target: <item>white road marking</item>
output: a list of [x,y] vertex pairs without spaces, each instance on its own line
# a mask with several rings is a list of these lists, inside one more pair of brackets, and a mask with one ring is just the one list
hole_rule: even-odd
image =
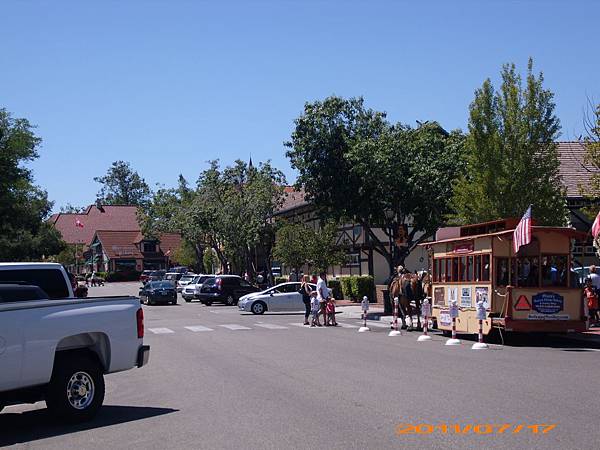
[[[304,328],[311,328],[311,327],[302,323],[289,323],[289,325],[296,326]],[[313,327],[316,328],[327,328],[322,326],[323,327]]]
[[337,322],[340,327],[345,328],[359,328],[359,326],[346,323],[338,322]]
[[183,327],[193,332],[213,331],[215,331],[212,329],[204,326],[198,325],[196,326],[189,326]]
[[153,333],[156,334],[167,334],[174,333],[174,331],[168,328],[149,328],[148,330]]
[[236,324],[227,324],[223,325],[220,325],[218,326],[223,327],[234,331],[237,330],[251,330],[251,328],[243,326]]
[[[367,321],[367,324],[368,326],[372,326],[378,328],[387,328],[391,329],[391,324],[377,322],[375,321]],[[358,323],[363,324],[363,322],[361,321],[359,322],[355,322]]]
[[283,326],[274,324],[266,323],[257,323],[255,324],[257,327],[261,327],[263,328],[276,330],[279,329],[288,329],[288,327]]

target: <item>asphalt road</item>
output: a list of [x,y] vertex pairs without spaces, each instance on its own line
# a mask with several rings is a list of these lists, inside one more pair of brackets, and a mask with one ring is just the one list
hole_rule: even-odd
[[[106,404],[94,421],[78,426],[55,425],[45,412],[45,403],[8,407],[0,415],[0,445],[42,449],[95,448],[307,449],[454,448],[493,448],[586,449],[599,448],[597,377],[600,370],[600,354],[596,349],[581,348],[568,341],[556,341],[538,346],[494,346],[488,351],[471,351],[471,340],[458,347],[446,347],[441,335],[426,343],[416,343],[417,332],[389,338],[385,324],[372,323],[371,333],[357,333],[357,319],[340,319],[343,328],[302,328],[302,314],[240,314],[236,308],[180,302],[179,306],[146,306],[146,341],[151,347],[150,363],[146,367],[107,376]],[[137,283],[92,288],[91,295],[137,293]],[[477,434],[487,432],[486,424],[494,425],[492,434]],[[528,425],[547,424],[537,432]],[[499,434],[501,424],[511,424]]]

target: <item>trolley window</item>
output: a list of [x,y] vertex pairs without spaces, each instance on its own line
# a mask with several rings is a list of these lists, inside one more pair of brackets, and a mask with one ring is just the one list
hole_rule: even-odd
[[567,255],[542,255],[542,286],[567,287],[568,274],[567,269],[568,265],[567,263]]

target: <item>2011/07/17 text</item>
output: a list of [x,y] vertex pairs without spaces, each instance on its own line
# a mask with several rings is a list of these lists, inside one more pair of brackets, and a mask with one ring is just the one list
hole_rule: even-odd
[[396,426],[396,435],[418,435],[438,433],[445,434],[451,433],[454,434],[476,434],[480,435],[501,434],[518,434],[520,433],[545,434],[556,428],[557,424],[443,424],[430,424],[422,423],[416,425],[403,423]]

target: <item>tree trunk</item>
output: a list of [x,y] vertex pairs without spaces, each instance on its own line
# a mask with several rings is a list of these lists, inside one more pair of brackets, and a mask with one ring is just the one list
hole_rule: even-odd
[[[206,269],[207,268],[204,268],[204,263],[203,259],[205,248],[197,242],[194,246],[195,253],[196,257],[196,261],[195,268],[196,273],[205,273]],[[204,270],[201,270],[202,267]]]

